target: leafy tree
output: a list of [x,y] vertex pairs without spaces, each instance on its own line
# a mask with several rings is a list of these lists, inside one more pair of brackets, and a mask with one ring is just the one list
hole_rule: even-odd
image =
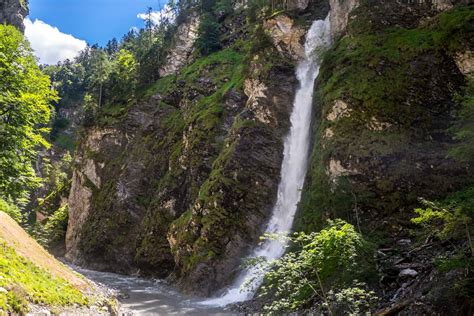
[[8,203],[4,200],[0,198],[0,212],[3,212],[7,214],[13,219],[19,223],[21,223],[22,219],[22,217],[21,210],[16,206],[12,204]]
[[51,112],[50,102],[57,100],[57,93],[51,89],[51,83],[48,76],[44,75],[39,68],[28,44],[21,33],[12,26],[0,25],[0,198],[10,203],[21,205],[27,202],[28,192],[40,184],[40,180],[35,174],[32,163],[35,159],[39,147],[48,147],[49,145],[44,136],[48,130],[46,126],[50,120]]
[[195,44],[198,51],[203,55],[208,55],[213,52],[218,50],[221,47],[219,37],[219,28],[220,26],[215,17],[210,13],[205,13],[202,17],[199,27],[198,32],[198,37]]
[[118,97],[117,96],[128,99],[124,101],[126,101],[133,98],[135,89],[137,84],[137,74],[138,64],[134,56],[129,50],[121,49],[117,54],[113,62],[111,76],[110,76],[113,93],[114,96]]
[[99,49],[95,49],[92,55],[91,64],[91,69],[92,73],[90,79],[90,81],[93,86],[98,88],[98,107],[100,108],[102,104],[103,94],[103,87],[106,82],[109,78],[111,71],[111,63],[108,56],[105,51]]
[[442,203],[437,203],[424,200],[420,200],[428,208],[418,208],[414,211],[418,216],[410,220],[414,223],[422,226],[430,233],[441,239],[461,239],[465,238],[470,248],[471,255],[474,256],[474,245],[472,236],[474,227],[474,186],[466,190],[455,193]]

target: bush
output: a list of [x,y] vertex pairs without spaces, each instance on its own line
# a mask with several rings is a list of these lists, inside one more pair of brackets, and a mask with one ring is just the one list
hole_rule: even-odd
[[22,219],[22,215],[20,209],[16,206],[12,204],[7,202],[4,200],[0,198],[0,211],[5,213],[9,215],[10,217],[16,221],[16,222],[21,223]]
[[[359,286],[357,292],[345,289],[347,285],[351,285],[357,277],[363,273],[367,266],[367,259],[372,257],[367,252],[372,248],[356,230],[354,226],[341,220],[328,221],[328,226],[319,232],[314,232],[310,234],[302,233],[296,233],[288,239],[300,249],[288,253],[281,258],[269,263],[269,269],[265,275],[264,284],[261,289],[261,296],[272,297],[273,302],[264,308],[268,311],[292,311],[308,307],[316,301],[322,301],[325,308],[331,312],[331,297],[329,297],[328,289],[342,289],[339,295],[334,296],[334,303],[338,299],[342,302],[342,297],[347,297],[351,293],[366,297],[373,297],[372,293],[367,293]],[[359,309],[366,305],[361,303]]]

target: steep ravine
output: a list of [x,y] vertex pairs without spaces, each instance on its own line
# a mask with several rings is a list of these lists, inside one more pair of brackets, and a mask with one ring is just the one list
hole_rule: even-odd
[[[298,84],[294,68],[304,56],[304,38],[313,20],[324,18],[329,11],[333,45],[324,55],[315,87],[312,114],[311,159],[293,229],[307,231],[319,230],[328,218],[343,218],[368,235],[382,234],[389,244],[406,237],[413,208],[419,205],[417,198],[436,199],[469,185],[473,171],[447,154],[456,142],[449,131],[457,105],[455,99],[472,70],[472,35],[468,26],[472,21],[462,8],[466,1],[424,1],[314,0],[310,1],[289,1],[289,10],[263,20],[250,28],[242,12],[237,10],[221,20],[224,43],[222,49],[208,56],[197,56],[193,49],[199,17],[193,14],[177,28],[173,46],[160,73],[162,77],[141,97],[124,108],[109,108],[109,114],[82,132],[75,156],[76,161],[69,200],[70,215],[66,241],[67,259],[90,269],[167,278],[186,292],[208,297],[229,286],[239,274],[241,259],[252,253],[270,218],[277,196],[284,150],[284,138],[290,129],[290,115]],[[375,285],[381,292],[394,294],[399,288],[388,289]]]
[[[243,254],[249,252],[258,239],[271,211],[278,184],[283,150],[283,137],[288,130],[290,107],[297,81],[294,75],[293,64],[300,57],[291,50],[299,45],[304,32],[288,18],[280,25],[269,20],[267,28],[274,30],[279,49],[271,45],[252,55],[242,49],[242,45],[229,43],[224,50],[193,61],[158,81],[148,97],[129,108],[126,112],[107,121],[104,125],[91,127],[84,131],[76,153],[76,164],[69,201],[70,217],[66,241],[67,257],[75,263],[95,269],[166,277],[172,273],[186,291],[207,295],[232,282]],[[241,18],[234,15],[229,23],[240,23]],[[247,35],[239,40],[240,33],[236,33],[235,40],[250,41]],[[167,71],[176,66],[164,66]],[[193,27],[182,27],[186,32]],[[178,50],[187,49],[179,45]]]

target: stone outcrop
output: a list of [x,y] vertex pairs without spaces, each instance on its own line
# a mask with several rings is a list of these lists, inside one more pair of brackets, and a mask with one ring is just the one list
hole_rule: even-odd
[[80,168],[76,168],[73,173],[71,188],[68,200],[69,208],[69,219],[68,228],[66,236],[66,258],[77,263],[82,263],[80,252],[79,244],[81,240],[81,234],[83,226],[88,219],[92,211],[92,202],[93,192],[101,189],[102,175],[102,169],[104,165],[97,162],[93,157],[101,151],[105,151],[107,147],[116,147],[120,148],[120,141],[117,136],[119,132],[113,129],[90,129],[86,135],[82,145],[75,156],[75,161]]
[[274,44],[278,51],[280,53],[287,58],[294,60],[298,60],[304,57],[304,48],[302,43],[304,43],[305,29],[301,27],[294,25],[294,20],[285,15],[279,15],[276,17],[265,21],[264,26],[265,29],[272,39]]
[[175,74],[183,67],[190,62],[191,55],[194,49],[194,43],[197,37],[197,31],[199,26],[200,20],[199,16],[195,14],[192,14],[188,17],[186,22],[179,25],[173,39],[173,45],[167,55],[165,64],[162,67],[159,72],[160,76],[165,76]]
[[329,0],[331,10],[330,11],[331,16],[330,17],[331,31],[334,37],[340,36],[346,29],[349,18],[350,13],[359,5],[359,0]]
[[[401,16],[400,12],[395,12],[390,10],[391,5],[395,5],[402,9],[405,13],[405,17],[413,16],[416,22],[419,22],[421,17],[427,17],[437,13],[451,9],[455,4],[468,4],[470,0],[413,0],[415,1],[405,0],[381,1],[371,0],[371,5],[384,7],[383,14],[387,15],[383,17],[378,14],[373,16],[376,19],[384,20],[384,25],[394,22],[393,18],[397,15]],[[352,12],[358,7],[361,2],[366,2],[368,1],[356,0],[329,0],[331,30],[334,38],[344,35]],[[419,10],[423,11],[420,13],[414,13]]]
[[248,100],[239,118],[239,122],[233,126],[223,148],[214,165],[214,171],[201,189],[199,197],[185,216],[172,224],[168,237],[177,264],[180,269],[181,284],[187,292],[209,295],[231,283],[236,276],[242,258],[256,245],[271,211],[278,184],[283,150],[283,137],[289,126],[289,115],[296,83],[293,70],[276,67],[265,73],[265,58],[260,57],[254,59],[251,65],[251,74],[245,83],[245,91]]
[[0,24],[6,23],[7,24],[12,25],[16,27],[23,32],[24,28],[23,19],[29,14],[28,5],[28,0],[0,0]]

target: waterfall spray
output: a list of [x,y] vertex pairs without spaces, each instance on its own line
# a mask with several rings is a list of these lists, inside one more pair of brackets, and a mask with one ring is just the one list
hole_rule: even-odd
[[[296,75],[300,85],[296,93],[290,118],[291,124],[290,130],[284,141],[284,156],[281,171],[281,179],[278,189],[277,201],[273,209],[271,218],[266,229],[266,233],[280,233],[287,234],[291,229],[301,194],[307,169],[310,139],[311,111],[313,99],[314,82],[319,73],[320,59],[321,52],[330,45],[330,36],[329,16],[324,20],[318,20],[314,21],[306,36],[305,47],[305,58],[299,64],[296,71]],[[248,279],[252,279],[251,285],[254,289],[260,285],[263,279],[263,273],[256,266],[241,272],[234,284],[222,296],[205,301],[201,304],[221,306],[250,299],[255,293],[251,290],[245,290],[241,289]],[[283,255],[286,247],[286,242],[277,240],[266,240],[261,246],[257,247],[250,257],[263,257],[268,260],[277,259]]]

